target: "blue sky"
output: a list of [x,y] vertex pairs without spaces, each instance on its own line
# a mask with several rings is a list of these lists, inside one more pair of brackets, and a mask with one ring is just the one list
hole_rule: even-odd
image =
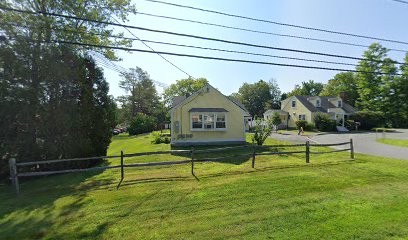
[[[176,3],[241,15],[281,22],[300,25],[404,41],[408,41],[408,5],[388,0],[256,0],[195,0],[168,0],[168,2]],[[305,69],[243,63],[237,63],[169,56],[164,56],[194,77],[206,77],[212,85],[225,94],[235,93],[244,82],[253,83],[260,79],[267,80],[275,78],[283,92],[291,91],[295,85],[310,79],[324,83],[334,76],[337,72],[319,70]],[[365,49],[361,47],[348,46],[246,32],[196,24],[163,19],[140,15],[130,17],[126,24],[149,28],[183,33],[277,47],[290,48],[360,57]],[[138,11],[154,14],[190,19],[282,34],[287,34],[349,42],[368,45],[375,41],[370,40],[306,30],[234,18],[153,3],[142,0],[134,0]],[[293,57],[297,57],[353,63],[358,61],[318,56],[227,44],[162,34],[131,30],[138,38],[153,40],[208,47]],[[138,66],[147,71],[153,79],[168,84],[172,83],[187,76],[156,55],[147,53],[129,53],[118,50],[117,54],[124,60],[116,63],[126,68]],[[161,45],[149,43],[156,51],[165,51],[190,54],[259,61],[328,67],[353,68],[352,66],[346,66],[278,59],[267,57],[251,56]],[[110,85],[110,93],[116,97],[125,94],[118,86],[120,76],[115,72],[105,68],[105,75]],[[408,50],[408,45],[380,42],[384,47]],[[404,53],[390,51],[389,56],[398,61],[402,61]],[[148,49],[139,42],[133,42],[133,48]],[[126,31],[120,28],[115,29],[124,32],[126,36],[133,37]],[[159,92],[163,91],[158,87]]]

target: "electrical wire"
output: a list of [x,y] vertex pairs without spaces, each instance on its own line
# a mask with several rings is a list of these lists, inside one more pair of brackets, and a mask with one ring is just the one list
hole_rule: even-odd
[[[67,44],[83,46],[91,47],[96,48],[102,48],[119,50],[139,52],[146,53],[151,53],[155,54],[159,53],[165,55],[177,56],[184,57],[223,61],[235,62],[250,63],[266,65],[270,65],[286,67],[290,67],[310,69],[314,69],[334,71],[349,72],[364,73],[368,74],[387,75],[403,75],[398,73],[392,74],[380,72],[372,72],[356,70],[351,69],[333,68],[313,66],[302,65],[288,64],[276,63],[272,62],[256,61],[239,59],[223,58],[207,56],[186,54],[168,52],[147,50],[131,48],[122,47],[108,46],[93,44],[89,44],[74,42],[59,40],[43,41],[41,42],[45,43],[50,43]],[[33,38],[32,42],[36,42]]]
[[[223,28],[243,31],[248,32],[263,34],[277,36],[281,37],[294,38],[305,40],[317,41],[322,42],[336,44],[367,48],[370,46],[368,45],[358,44],[354,43],[337,41],[317,38],[305,37],[296,35],[282,34],[270,32],[256,30],[244,28],[236,27],[225,25],[212,23],[193,20],[189,19],[172,17],[161,15],[152,14],[143,12],[137,11],[136,15],[137,14],[153,17],[173,20],[186,22],[199,24],[204,25],[219,27]],[[387,49],[391,51],[404,52],[408,52],[408,50],[397,49],[393,48],[389,48]]]
[[[46,15],[66,18],[71,19],[86,21],[101,24],[113,25],[114,26],[125,27],[139,30],[172,35],[192,38],[204,40],[213,41],[231,44],[247,46],[259,48],[271,49],[273,50],[294,52],[301,53],[316,55],[339,58],[343,58],[357,60],[365,60],[373,62],[384,63],[384,61],[380,60],[374,60],[357,57],[325,53],[310,51],[289,48],[271,47],[273,46],[259,45],[250,43],[240,42],[222,39],[206,37],[188,34],[159,30],[152,29],[123,24],[101,21],[73,16],[52,13],[48,13],[41,11],[36,12],[11,8],[2,6],[0,6],[0,9],[17,12],[31,14],[42,14]],[[406,65],[405,63],[401,63],[396,61],[392,61],[397,64]]]
[[354,37],[368,39],[381,41],[401,44],[408,45],[408,42],[396,40],[370,36],[362,35],[351,33],[342,32],[320,28],[310,27],[292,24],[285,23],[274,21],[256,18],[228,13],[212,10],[189,6],[161,1],[157,0],[146,0],[144,1],[162,4],[170,6],[176,6],[174,7],[185,8],[205,12],[237,18],[272,24],[296,28],[316,31],[334,34]]

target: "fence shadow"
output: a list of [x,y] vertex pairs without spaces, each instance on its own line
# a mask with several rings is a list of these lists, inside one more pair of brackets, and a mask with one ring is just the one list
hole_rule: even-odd
[[367,162],[363,160],[351,159],[344,159],[344,160],[324,162],[317,163],[303,164],[293,164],[281,165],[262,167],[258,167],[246,169],[229,171],[225,172],[211,173],[208,174],[204,173],[196,173],[192,175],[186,176],[174,176],[159,178],[155,177],[149,178],[144,178],[128,180],[124,180],[121,186],[125,187],[128,186],[133,186],[143,184],[155,183],[172,182],[185,182],[194,180],[199,181],[202,179],[206,179],[220,177],[242,175],[248,175],[253,174],[257,172],[271,172],[280,170],[291,169],[311,168],[316,167],[322,167],[342,165],[349,164],[357,164]]

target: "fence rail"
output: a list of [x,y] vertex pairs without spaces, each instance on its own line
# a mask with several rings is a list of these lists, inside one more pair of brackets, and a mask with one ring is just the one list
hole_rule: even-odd
[[[19,177],[31,177],[65,173],[81,172],[114,169],[121,169],[121,178],[117,187],[118,189],[125,176],[124,168],[139,167],[145,167],[171,165],[187,164],[191,163],[191,172],[194,176],[194,166],[195,162],[219,162],[229,158],[244,157],[252,157],[252,168],[255,168],[255,164],[256,156],[278,155],[291,154],[305,154],[306,163],[310,163],[310,154],[324,154],[337,152],[350,151],[350,158],[354,160],[354,149],[353,140],[351,139],[347,142],[328,144],[312,144],[308,141],[304,144],[269,145],[263,146],[257,146],[253,143],[250,145],[246,145],[200,150],[195,150],[193,146],[190,150],[175,150],[124,154],[122,150],[120,155],[83,158],[59,159],[17,163],[15,159],[13,158],[9,160],[10,174],[10,178],[17,195],[20,193],[19,184]],[[18,172],[18,167],[24,166],[48,164],[58,163],[72,161],[80,161],[100,159],[111,159],[114,158],[120,158],[120,165],[95,167],[80,169],[70,169],[54,171],[28,172]],[[191,160],[184,160],[160,162],[133,163],[125,164],[124,158],[151,155],[158,155],[160,154],[190,154]],[[251,153],[239,154],[210,158],[203,158],[197,159],[195,155],[202,153],[208,153],[236,149],[240,149],[243,148],[253,148]],[[336,146],[345,145],[349,144],[350,148],[320,152],[310,151],[310,147],[323,146]],[[272,151],[266,151],[266,149],[277,148],[289,148],[291,147],[305,147],[305,150],[293,151],[287,151],[279,152],[274,150]],[[262,150],[263,151],[257,153],[257,149]]]

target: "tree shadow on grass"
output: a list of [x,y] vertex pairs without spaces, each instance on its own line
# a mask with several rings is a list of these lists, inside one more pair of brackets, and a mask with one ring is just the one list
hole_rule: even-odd
[[[22,179],[20,186],[20,195],[16,196],[11,186],[1,186],[0,203],[0,219],[4,219],[0,223],[0,236],[5,239],[37,239],[46,237],[59,238],[53,233],[49,237],[49,227],[56,224],[55,221],[59,218],[70,218],[76,215],[83,205],[87,203],[86,197],[89,190],[93,189],[97,186],[109,184],[115,179],[99,179],[89,180],[103,171],[94,171],[90,172],[73,173],[42,177],[32,178],[28,180]],[[94,229],[95,233],[90,233],[92,236],[96,237],[104,231],[109,223],[101,223]],[[56,211],[55,201],[66,197],[63,205],[58,207],[58,211]],[[59,237],[67,237],[65,233]],[[71,234],[80,234],[80,231]]]

